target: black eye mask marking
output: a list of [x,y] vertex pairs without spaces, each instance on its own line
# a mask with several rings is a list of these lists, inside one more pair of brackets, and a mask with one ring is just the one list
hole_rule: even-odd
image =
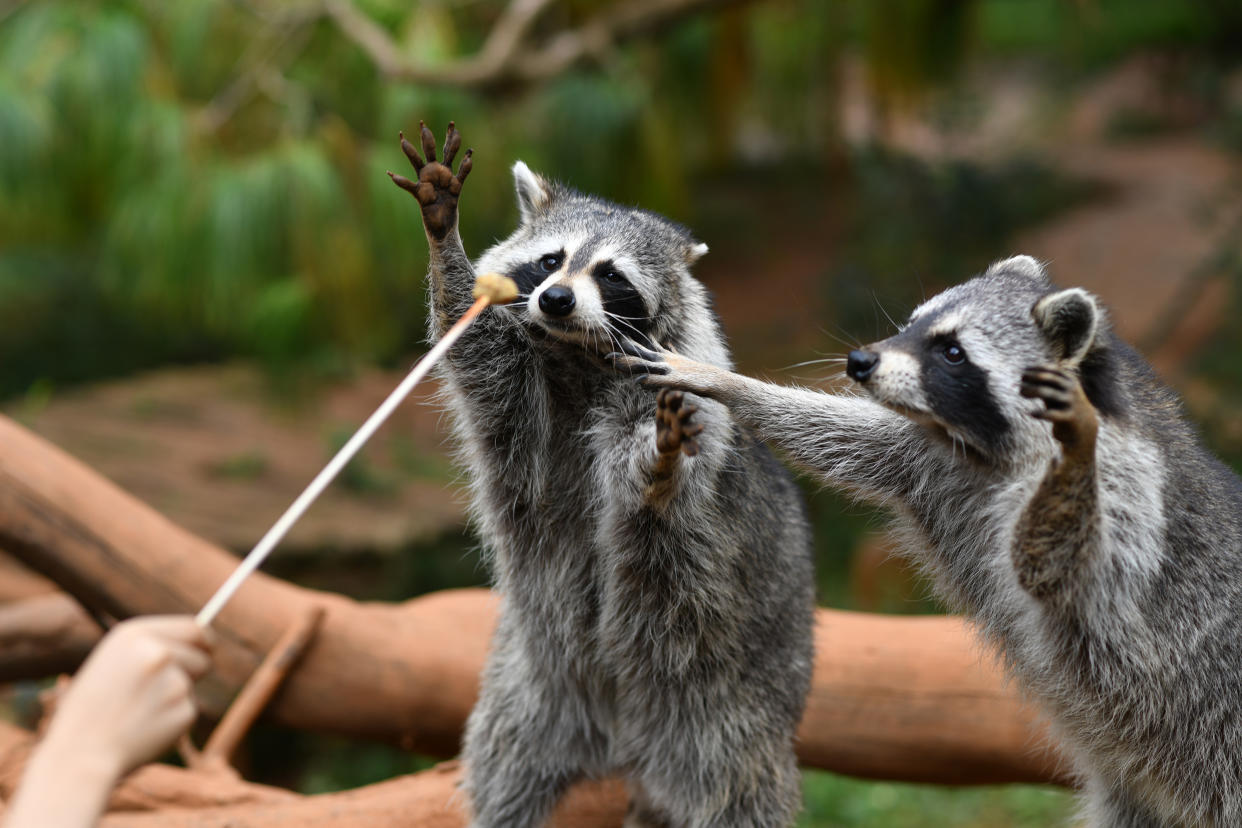
[[556,266],[549,270],[548,266],[554,256],[558,265],[564,264],[564,250],[546,254],[530,262],[524,264],[512,270],[509,275],[516,283],[519,293],[519,302],[523,301],[546,279],[550,272],[555,272]]
[[604,261],[595,265],[592,270],[592,276],[600,292],[602,304],[611,325],[622,332],[644,340],[652,325],[652,321],[641,296],[620,270],[610,261]]
[[970,360],[968,353],[952,335],[938,335],[927,341],[923,332],[917,328],[930,326],[920,323],[900,336],[911,346],[922,339],[920,379],[929,407],[939,420],[965,433],[976,446],[991,452],[1000,452],[1012,428],[988,385],[986,371]]

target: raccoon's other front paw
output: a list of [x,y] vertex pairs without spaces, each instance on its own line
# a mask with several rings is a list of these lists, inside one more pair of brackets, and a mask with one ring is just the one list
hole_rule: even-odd
[[627,338],[621,338],[615,344],[621,350],[605,354],[602,358],[616,370],[622,373],[645,381],[653,375],[666,375],[671,371],[664,359],[666,352],[658,353],[637,344]]
[[656,448],[661,455],[675,455],[679,450],[689,458],[698,454],[699,448],[696,437],[704,431],[704,424],[691,424],[692,417],[698,410],[697,406],[686,404],[683,391],[666,388],[662,388],[657,395],[656,424]]
[[472,149],[467,150],[456,174],[452,171],[452,163],[462,143],[454,123],[450,121],[443,148],[443,162],[437,162],[434,136],[424,123],[420,122],[421,141],[426,161],[401,132],[400,136],[401,148],[418,174],[416,182],[388,171],[394,183],[414,196],[420,204],[426,230],[435,240],[443,240],[456,223],[458,199],[464,183],[472,167]]
[[1043,401],[1043,407],[1030,412],[1033,417],[1051,422],[1054,438],[1060,442],[1067,453],[1093,452],[1098,431],[1098,417],[1093,405],[1089,401],[1078,378],[1069,372],[1050,366],[1037,366],[1026,369],[1022,376],[1020,391],[1021,396]]
[[656,345],[657,350],[650,350],[624,338],[617,344],[621,351],[607,354],[602,358],[616,370],[636,378],[645,386],[655,388],[674,388],[712,398],[729,376],[728,372],[715,366],[697,362]]

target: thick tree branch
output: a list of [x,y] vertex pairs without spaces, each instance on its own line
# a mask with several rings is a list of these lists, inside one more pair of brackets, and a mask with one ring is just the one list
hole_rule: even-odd
[[587,60],[602,58],[610,48],[621,42],[658,31],[678,21],[710,9],[723,8],[746,0],[639,0],[619,2],[575,28],[558,31],[539,43],[532,35],[534,25],[550,0],[513,0],[500,17],[479,52],[474,56],[435,65],[418,62],[393,41],[389,34],[347,0],[324,0],[324,11],[336,24],[342,33],[368,54],[382,75],[390,79],[431,85],[477,88],[509,83],[531,83],[548,80]]
[[[1035,715],[1012,694],[999,670],[983,655],[960,618],[903,618],[820,610],[817,621],[815,678],[798,739],[799,756],[808,764],[861,776],[960,784],[1014,781],[1064,781],[1067,777]],[[477,682],[499,606],[494,596],[481,589],[431,594],[402,605],[364,604],[336,595],[300,588],[259,573],[246,583],[215,625],[221,640],[207,690],[217,713],[294,620],[317,604],[326,608],[322,629],[267,710],[274,720],[289,726],[387,741],[435,755],[452,755],[477,692]],[[179,528],[55,448],[6,419],[0,420],[0,545],[57,582],[87,606],[120,618],[136,614],[197,611],[237,563],[233,556]]]
[[0,606],[0,682],[42,677],[75,670],[101,636],[101,630],[74,599],[62,593],[53,592]]
[[[306,797],[276,788],[245,782],[231,775],[182,769],[159,764],[146,765],[125,779],[114,792],[101,828],[265,828],[282,826],[315,826],[319,828],[465,828],[467,822],[463,797],[459,791],[460,771],[454,762],[436,768],[350,791]],[[629,798],[623,786],[613,781],[579,785],[559,807],[551,824],[557,828],[615,828],[620,825]],[[0,721],[0,803],[10,799],[34,744],[34,734]]]

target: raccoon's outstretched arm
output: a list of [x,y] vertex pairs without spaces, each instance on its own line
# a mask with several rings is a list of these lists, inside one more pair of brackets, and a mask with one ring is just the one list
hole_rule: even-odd
[[608,355],[609,360],[619,370],[643,377],[648,386],[682,389],[722,402],[738,420],[754,428],[761,438],[780,447],[792,460],[833,483],[878,498],[908,500],[927,488],[927,483],[948,470],[941,453],[928,451],[928,441],[917,424],[867,399],[766,383],[718,367],[693,361],[669,352],[643,354],[640,349],[626,346],[629,353]]
[[1056,368],[1038,367],[1024,372],[1020,393],[1025,397],[1042,400],[1045,405],[1032,415],[1049,421],[1053,424],[1053,435],[1062,446],[1062,457],[1054,459],[1019,521],[1015,535],[1012,556],[1019,584],[1035,598],[1046,601],[1071,595],[1074,577],[1089,561],[1100,534],[1098,491],[1095,453],[1099,419],[1076,377]]
[[420,137],[425,159],[405,137],[401,135],[401,148],[417,173],[417,182],[389,172],[394,183],[414,196],[420,205],[430,253],[430,297],[432,316],[430,323],[432,337],[436,339],[471,305],[475,271],[464,250],[458,230],[458,201],[464,182],[472,168],[472,151],[468,149],[456,173],[452,169],[452,163],[461,145],[461,136],[450,121],[443,149],[443,162],[437,162],[434,136],[424,123],[420,123]]

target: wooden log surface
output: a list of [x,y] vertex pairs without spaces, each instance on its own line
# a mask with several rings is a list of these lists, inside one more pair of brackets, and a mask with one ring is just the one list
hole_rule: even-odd
[[[178,768],[160,764],[146,765],[125,778],[113,792],[100,828],[264,828],[280,826],[314,826],[318,828],[465,828],[468,822],[463,798],[459,790],[460,770],[456,762],[446,762],[432,769],[349,791],[309,796],[244,781],[231,774]],[[559,806],[551,824],[555,828],[616,828],[620,826],[629,800],[624,786],[614,780],[577,785]],[[34,743],[34,735],[0,720],[0,802],[11,799]]]
[[[861,776],[954,784],[1063,781],[1068,777],[1031,709],[1021,703],[985,651],[979,649],[962,620],[949,617],[900,618],[821,609],[817,623],[815,680],[798,738],[799,757],[809,765]],[[498,608],[498,598],[484,590],[458,590],[432,594],[398,605],[355,602],[342,596],[300,588],[257,573],[219,617],[215,673],[201,685],[209,708],[220,710],[286,628],[312,604],[325,608],[324,624],[298,669],[270,704],[270,719],[287,726],[386,741],[434,755],[452,756],[477,692],[477,682]],[[6,419],[0,422],[0,546],[55,582],[87,606],[118,618],[151,613],[189,613],[198,610],[236,564],[235,557],[179,528],[54,447]]]
[[0,682],[42,677],[75,670],[101,636],[102,631],[75,600],[64,593],[54,592],[0,605]]

